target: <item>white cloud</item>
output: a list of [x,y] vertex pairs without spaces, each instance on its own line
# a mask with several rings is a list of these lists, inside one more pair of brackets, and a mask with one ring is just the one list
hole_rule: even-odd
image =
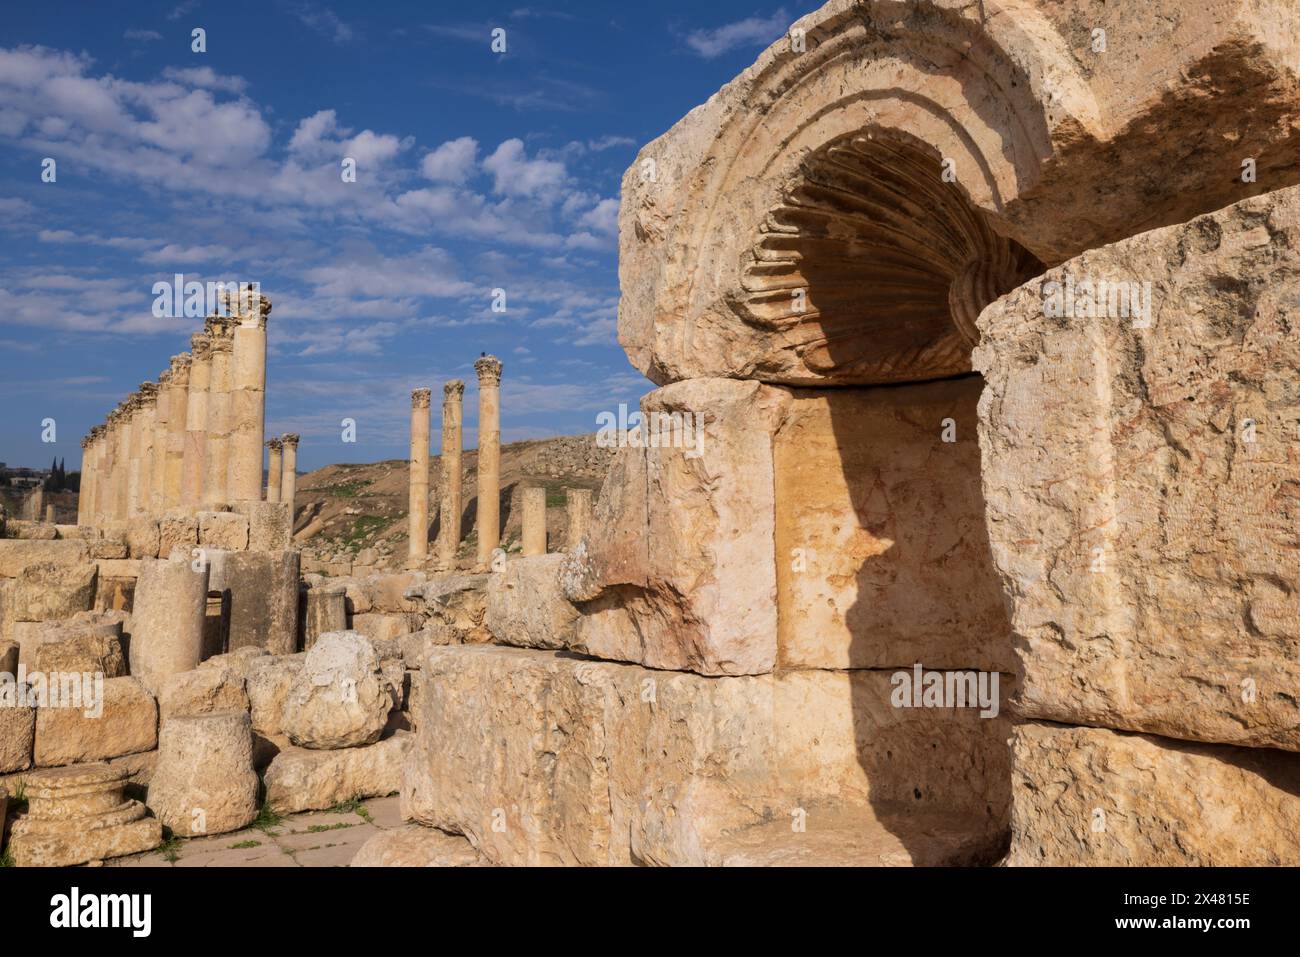
[[168,67],[163,70],[163,77],[190,86],[241,94],[247,89],[248,83],[243,77],[217,74],[210,66],[192,68],[183,68]]
[[790,22],[783,7],[767,18],[753,16],[715,28],[694,30],[684,40],[690,48],[703,58],[712,59],[740,47],[765,46],[775,41],[786,31]]
[[546,196],[552,194],[562,186],[566,178],[565,166],[561,162],[539,158],[529,160],[526,156],[522,139],[512,138],[501,143],[494,152],[483,161],[484,168],[494,176],[494,191],[504,195],[529,197]]
[[421,172],[427,178],[434,181],[457,183],[463,183],[473,171],[477,157],[478,143],[473,137],[465,136],[444,143],[424,156],[421,162]]
[[617,234],[618,224],[619,200],[609,198],[602,200],[578,219],[578,226],[611,236]]

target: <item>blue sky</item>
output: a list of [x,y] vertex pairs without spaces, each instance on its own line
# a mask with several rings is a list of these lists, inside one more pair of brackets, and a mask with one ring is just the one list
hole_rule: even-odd
[[[620,177],[639,149],[732,77],[816,3],[585,3],[519,4],[173,0],[158,4],[46,3],[8,5],[0,31],[0,444],[0,462],[43,466],[55,455],[80,463],[79,438],[140,382],[156,378],[202,320],[153,317],[153,284],[183,272],[187,280],[256,279],[270,299],[267,432],[301,432],[300,466],[405,457],[410,388],[466,379],[466,444],[476,443],[474,358],[488,350],[503,360],[503,431],[506,441],[595,430],[596,413],[635,401],[653,386],[629,365],[616,340],[617,276],[616,219]],[[357,444],[342,445],[340,419],[356,419]],[[356,183],[341,181],[344,156],[357,160]],[[56,420],[57,442],[43,444],[41,421]],[[491,311],[493,288],[506,290],[506,313]],[[192,52],[191,30],[206,31],[206,53]],[[505,29],[506,53],[491,51],[493,28]],[[45,157],[56,159],[56,182],[40,179]]]

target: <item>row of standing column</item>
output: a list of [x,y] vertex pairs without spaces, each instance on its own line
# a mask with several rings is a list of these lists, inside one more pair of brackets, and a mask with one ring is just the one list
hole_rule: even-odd
[[[264,295],[231,294],[227,300],[233,315],[208,317],[203,331],[191,337],[192,353],[172,357],[170,367],[154,382],[145,382],[83,440],[82,484],[78,508],[78,524],[98,524],[163,513],[174,508],[260,500],[265,409],[266,363],[266,322],[272,305]],[[276,481],[282,498],[286,480],[283,476]]]
[[[483,355],[474,363],[479,385],[479,436],[477,470],[476,527],[477,537],[476,566],[487,567],[500,544],[500,389],[502,364],[495,356]],[[445,570],[454,567],[461,538],[462,493],[463,400],[464,382],[456,379],[445,383],[442,412],[441,489],[437,565]],[[413,389],[411,397],[408,564],[417,568],[428,560],[429,495],[430,389]],[[524,554],[541,554],[546,551],[545,488],[525,489],[523,502]],[[570,489],[569,494],[569,539],[571,546],[584,535],[591,504],[590,489]]]

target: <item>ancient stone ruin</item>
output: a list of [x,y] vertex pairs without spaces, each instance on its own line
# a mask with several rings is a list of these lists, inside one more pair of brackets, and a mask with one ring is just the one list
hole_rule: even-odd
[[884,865],[1300,864],[1300,93],[1299,19],[1288,2],[1153,3],[831,0],[639,155],[622,183],[619,341],[653,384],[634,423],[601,436],[618,447],[598,497],[570,489],[564,536],[547,535],[547,489],[523,489],[520,548],[502,548],[499,360],[480,356],[476,474],[462,475],[462,381],[444,384],[438,492],[430,490],[430,388],[411,393],[409,547],[402,570],[304,574],[292,537],[297,435],[265,441],[265,301],[208,324],[156,383],[146,383],[87,438],[77,526],[10,520],[0,547],[0,665],[13,706],[0,708],[0,802],[10,800],[8,851],[16,864],[77,864],[143,852],[164,838],[238,833],[266,810],[288,814],[398,793],[403,823],[366,843],[352,864],[630,865],[817,864]]

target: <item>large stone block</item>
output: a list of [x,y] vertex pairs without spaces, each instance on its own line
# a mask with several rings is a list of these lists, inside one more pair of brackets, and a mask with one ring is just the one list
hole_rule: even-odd
[[508,560],[502,569],[490,577],[487,588],[485,624],[497,642],[509,645],[547,649],[568,648],[575,640],[575,622],[579,613],[565,596],[558,580],[565,555],[558,553]]
[[128,754],[152,750],[157,744],[158,712],[154,696],[134,677],[117,677],[102,682],[102,703],[92,704],[84,698],[81,706],[38,707],[36,720],[34,761],[39,768],[102,760]]
[[126,660],[122,647],[122,623],[119,617],[100,621],[83,618],[64,622],[52,622],[42,625],[31,654],[30,669],[48,674],[56,672],[102,674],[106,679],[127,675]]
[[320,635],[333,631],[347,630],[346,592],[343,588],[322,585],[307,590],[302,607],[303,620],[302,627],[302,640],[303,650],[308,650],[318,639]]
[[355,632],[336,632],[323,635],[304,656],[301,669],[295,678],[283,711],[283,729],[296,746],[316,749],[338,749],[372,744],[379,739],[393,705],[390,684],[382,672],[379,658],[370,640]]
[[[1300,187],[1241,202],[1183,225],[1153,231],[1080,256],[996,302],[979,317],[983,338],[975,358],[988,383],[979,407],[984,489],[993,554],[1011,600],[1016,647],[1025,673],[1019,709],[1027,717],[1151,732],[1186,739],[1300,750],[1300,519],[1300,342],[1293,317],[1300,297]],[[1136,311],[1115,291],[1130,283],[1138,292]]]
[[197,516],[177,514],[162,518],[159,522],[159,537],[158,556],[171,556],[173,549],[180,548],[188,557],[199,544],[199,522]]
[[286,655],[267,655],[249,660],[245,677],[247,693],[249,697],[253,730],[266,738],[285,734],[285,716],[286,704],[302,667],[305,654]]
[[44,561],[25,566],[11,588],[12,610],[8,613],[13,621],[45,621],[68,618],[75,614],[92,608],[96,591],[97,564],[89,561],[75,564]]
[[202,512],[198,514],[199,524],[199,546],[232,551],[243,551],[249,547],[249,521],[247,516],[228,512]]
[[975,411],[983,381],[972,378],[875,389],[790,390],[791,402],[775,439],[775,545],[779,619],[778,639],[780,663],[787,668],[864,668],[903,667],[1015,669],[1002,586],[994,568],[985,523]]
[[228,649],[232,651],[249,646],[262,647],[272,654],[290,654],[296,651],[299,586],[299,552],[289,551],[235,552],[226,556],[221,590],[230,592]]
[[234,507],[236,513],[244,515],[248,523],[248,549],[256,551],[282,551],[290,548],[292,544],[292,523],[288,503],[258,501],[237,503]]
[[215,665],[175,674],[164,680],[158,700],[160,721],[165,722],[172,717],[197,715],[228,711],[250,711],[250,703],[245,688],[245,677],[235,668],[222,665]]
[[1102,729],[1029,723],[1016,727],[1013,735],[1012,840],[1007,864],[1025,866],[1294,866],[1300,862],[1300,755],[1273,750],[1197,744]]
[[[155,518],[136,518],[129,522],[127,528],[127,541],[130,558],[135,559],[154,559],[159,557],[161,541],[159,523]],[[165,550],[161,555],[166,555]]]
[[[776,575],[773,550],[774,494],[772,438],[789,398],[785,392],[752,382],[717,379],[684,381],[648,394],[642,401],[642,416],[665,434],[665,421],[676,427],[657,447],[621,449],[603,487],[592,530],[567,559],[561,580],[567,597],[583,604],[574,648],[601,658],[639,662],[655,668],[692,670],[704,674],[756,674],[771,671],[776,662],[777,630]],[[642,429],[643,447],[652,433]]]
[[176,834],[187,837],[224,833],[244,828],[257,817],[258,779],[253,768],[252,735],[249,715],[243,711],[229,711],[185,716],[173,716],[163,723],[160,733],[158,762],[149,784],[147,804],[161,822]]
[[407,818],[467,836],[495,864],[722,864],[742,834],[777,821],[789,832],[791,815],[802,810],[815,819],[833,809],[856,808],[905,831],[911,818],[940,810],[964,832],[963,854],[988,857],[998,849],[1005,833],[1008,773],[1005,718],[982,720],[974,710],[892,707],[890,673],[806,671],[777,676],[712,678],[574,658],[562,653],[490,646],[453,646],[428,650],[418,676],[418,729],[403,778],[402,805]]
[[352,799],[383,796],[397,793],[401,788],[403,764],[411,739],[409,732],[398,732],[389,737],[367,746],[325,751],[292,747],[282,750],[272,761],[265,774],[266,799],[272,809],[280,813],[294,813],[306,810],[322,810]]
[[12,703],[4,700],[17,692],[17,685],[12,677],[5,677],[5,673],[0,673],[0,773],[23,771],[32,765],[36,715],[36,708],[23,705],[16,701]]
[[351,862],[349,867],[460,867],[485,865],[482,856],[463,836],[447,834],[436,829],[413,825],[385,830],[371,838],[359,849]]

